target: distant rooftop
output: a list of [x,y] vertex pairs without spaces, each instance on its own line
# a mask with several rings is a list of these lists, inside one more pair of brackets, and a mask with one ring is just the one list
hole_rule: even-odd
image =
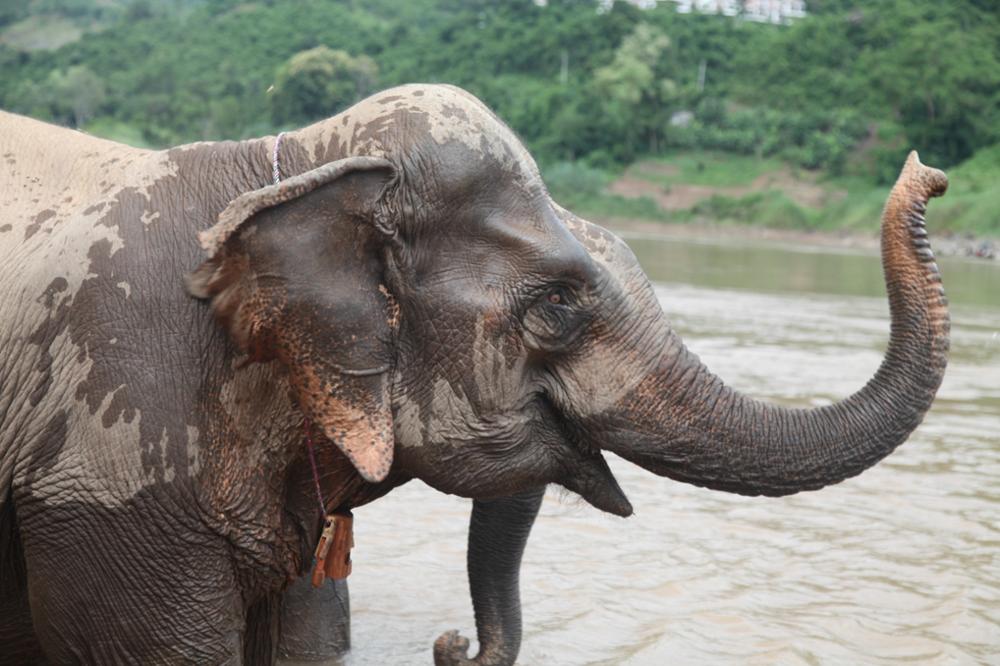
[[[758,22],[785,24],[806,16],[806,0],[616,0],[622,2],[627,2],[642,9],[652,9],[660,2],[673,2],[676,6],[676,11],[680,13],[695,13],[714,14]],[[601,4],[608,10],[615,0],[601,0]],[[545,0],[535,0],[539,4],[545,4]]]

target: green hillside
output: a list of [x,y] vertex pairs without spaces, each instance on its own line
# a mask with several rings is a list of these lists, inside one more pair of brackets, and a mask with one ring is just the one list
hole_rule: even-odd
[[[783,229],[875,233],[889,187],[858,176],[836,176],[800,168],[778,160],[722,153],[685,151],[637,162],[620,174],[613,175],[565,162],[548,168],[546,175],[554,195],[565,205],[593,217],[700,223],[744,224]],[[929,207],[927,218],[932,231],[1000,237],[1000,150],[1000,144],[977,152],[973,157],[948,171],[950,183],[947,195]]]
[[[492,106],[525,139],[557,190],[569,179],[584,179],[569,189],[596,206],[655,216],[661,212],[646,199],[617,196],[603,189],[630,163],[706,154],[732,157],[713,160],[713,170],[751,161],[808,171],[830,189],[885,191],[910,147],[917,148],[925,162],[953,169],[955,227],[1000,233],[1000,221],[988,187],[970,184],[988,182],[1000,137],[1000,12],[994,0],[815,0],[806,4],[810,15],[789,25],[762,24],[712,15],[678,14],[670,1],[648,11],[617,1],[608,11],[592,0],[551,0],[543,7],[530,0],[304,0],[298,2],[215,0],[0,0],[0,107],[136,144],[160,146],[195,140],[253,136],[295,126],[335,113],[376,89],[411,81],[448,82],[466,87]],[[852,210],[814,212],[803,202],[753,194],[749,202],[728,195],[702,207],[701,214],[735,215],[743,209],[782,209],[787,224],[823,227],[852,222]]]

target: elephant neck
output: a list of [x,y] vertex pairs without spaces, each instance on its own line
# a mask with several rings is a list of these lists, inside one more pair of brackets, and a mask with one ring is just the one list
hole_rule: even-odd
[[246,193],[272,184],[271,165],[271,153],[275,137],[265,137],[236,142],[232,141],[206,142],[185,145],[170,149],[166,152],[176,165],[185,185],[185,196],[201,202],[201,206],[208,214],[208,219],[200,220],[200,224],[213,223],[220,212],[233,200]]
[[386,157],[388,152],[383,144],[382,137],[369,134],[364,127],[364,118],[349,110],[337,115],[321,120],[302,128],[284,133],[280,148],[280,175],[282,179],[295,175],[337,160],[352,156]]

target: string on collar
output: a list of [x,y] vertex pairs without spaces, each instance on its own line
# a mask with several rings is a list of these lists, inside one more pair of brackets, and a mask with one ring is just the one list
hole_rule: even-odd
[[320,514],[325,515],[326,511],[325,502],[321,487],[317,464],[315,456],[311,422],[309,418],[305,417],[304,422],[305,436],[305,440],[308,452]]
[[272,171],[273,183],[277,185],[280,181],[279,158],[279,150],[281,142],[285,132],[280,132],[277,136],[274,143],[272,154]]

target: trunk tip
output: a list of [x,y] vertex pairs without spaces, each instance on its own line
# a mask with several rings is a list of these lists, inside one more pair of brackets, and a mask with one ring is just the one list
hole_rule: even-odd
[[907,188],[912,188],[922,193],[927,198],[942,196],[946,191],[948,186],[948,179],[945,173],[938,169],[926,166],[920,162],[919,156],[916,150],[911,150],[898,180],[897,184]]

